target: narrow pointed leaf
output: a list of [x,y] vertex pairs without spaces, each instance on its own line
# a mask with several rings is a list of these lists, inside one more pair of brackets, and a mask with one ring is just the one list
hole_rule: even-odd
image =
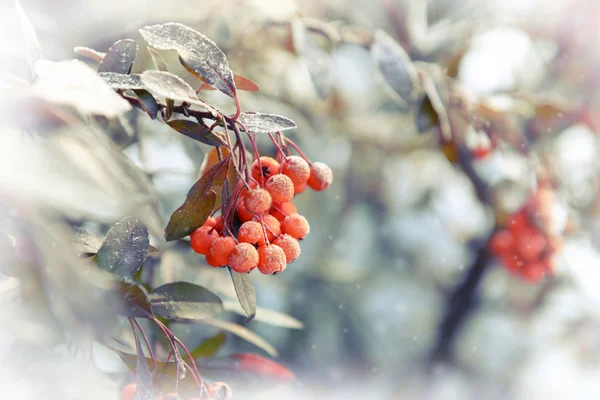
[[229,322],[221,320],[213,319],[204,319],[202,322],[230,332],[251,343],[260,348],[273,357],[277,357],[278,353],[276,349],[264,339],[248,329],[242,326]]
[[132,400],[148,400],[155,399],[155,391],[153,383],[153,377],[148,365],[139,337],[134,328],[134,336],[135,340],[137,357],[136,358],[136,384],[137,384],[135,397]]
[[150,55],[157,70],[162,71],[168,71],[166,62],[160,53],[154,49],[150,47],[147,48],[147,49]]
[[[273,310],[257,307],[254,319],[256,321],[262,322],[271,325],[285,328],[296,329],[303,329],[304,325],[302,322],[286,314]],[[230,301],[224,301],[224,307],[225,311],[235,312],[240,315],[246,315],[240,304]]]
[[170,241],[180,239],[190,234],[204,223],[212,211],[216,200],[216,193],[210,189],[214,186],[221,186],[225,180],[228,168],[229,159],[224,159],[207,170],[188,192],[185,202],[172,214],[165,231],[165,240]]
[[133,39],[124,39],[116,42],[113,45],[106,54],[98,68],[98,72],[114,72],[124,74],[130,74],[135,59],[137,55],[137,45]]
[[152,94],[147,91],[143,89],[134,89],[133,91],[136,97],[140,100],[140,104],[141,104],[145,112],[149,115],[151,119],[156,119],[159,110],[158,105],[156,99],[152,95]]
[[97,75],[113,89],[144,89],[144,85],[142,82],[140,75],[134,74],[129,75],[113,72],[102,72]]
[[78,47],[74,47],[74,52],[75,54],[98,62],[102,62],[102,61],[106,55],[106,53],[100,52],[93,49],[87,47],[77,46]]
[[230,268],[229,269],[232,279],[233,285],[241,307],[248,317],[248,321],[252,320],[256,314],[256,297],[253,282],[250,274],[241,274]]
[[222,311],[223,307],[221,299],[215,294],[204,287],[186,282],[176,282],[163,285],[154,289],[149,295],[151,309],[154,314],[170,319],[199,320],[212,317]]
[[170,127],[188,137],[199,142],[213,146],[222,146],[226,143],[221,138],[206,127],[195,122],[187,120],[179,119],[166,122]]
[[28,62],[31,68],[33,68],[34,63],[42,57],[42,50],[34,28],[22,7],[19,0],[15,0],[17,16],[26,48],[26,54]]
[[377,30],[371,50],[371,54],[380,70],[384,80],[389,88],[401,99],[406,103],[411,102],[414,98],[416,90],[417,75],[416,70],[411,60],[402,47],[383,31]]
[[244,112],[239,117],[239,121],[247,127],[249,131],[259,133],[267,133],[287,130],[296,128],[295,122],[285,117],[279,115],[254,112]]
[[226,341],[227,337],[225,333],[221,332],[216,335],[207,339],[191,352],[192,358],[194,359],[202,357],[210,357],[214,355],[222,346]]
[[232,73],[225,55],[214,42],[202,34],[184,25],[177,23],[165,23],[167,24],[147,26],[139,30],[142,35],[151,47],[160,50],[176,50],[184,67],[193,74],[225,94],[233,98],[237,95]]
[[429,98],[426,94],[417,110],[416,117],[416,125],[419,133],[423,133],[431,129],[440,124],[440,119],[438,114],[434,108]]
[[249,79],[239,75],[235,74],[234,75],[234,81],[237,88],[237,89],[241,90],[254,92],[255,91],[259,91],[259,87],[256,83]]
[[99,267],[120,277],[131,278],[137,271],[145,260],[148,254],[149,242],[148,231],[146,227],[142,226],[135,217],[126,217],[114,225],[109,231],[101,247],[98,252],[97,261]]

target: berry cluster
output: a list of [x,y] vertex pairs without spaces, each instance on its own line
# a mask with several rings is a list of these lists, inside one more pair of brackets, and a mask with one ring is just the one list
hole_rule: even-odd
[[309,223],[304,216],[300,215],[292,201],[295,195],[304,191],[307,186],[317,191],[327,189],[333,180],[332,170],[325,164],[320,162],[310,163],[300,156],[285,156],[282,151],[279,156],[280,162],[270,157],[260,157],[255,160],[251,169],[251,180],[244,186],[235,200],[235,212],[241,225],[237,233],[237,239],[230,233],[220,215],[216,218],[211,217],[190,235],[191,248],[196,252],[205,255],[207,263],[214,267],[230,266],[234,270],[240,273],[250,272],[257,267],[262,274],[274,274],[282,271],[301,254],[298,241],[303,239],[310,231]]
[[544,276],[552,272],[550,260],[554,250],[544,234],[530,217],[528,208],[524,208],[509,217],[505,228],[495,232],[489,242],[489,247],[491,251],[495,256],[499,257],[503,265],[512,272],[517,274],[529,281],[534,282],[538,282],[542,280]]

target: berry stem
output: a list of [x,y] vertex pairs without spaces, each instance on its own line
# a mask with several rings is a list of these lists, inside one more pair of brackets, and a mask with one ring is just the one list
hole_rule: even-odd
[[312,164],[308,158],[300,149],[292,140],[286,137],[284,137],[284,139],[291,147],[295,149],[302,158],[310,164],[308,165]]
[[251,177],[250,168],[248,163],[247,156],[245,146],[240,132],[235,122],[236,121],[231,121],[231,126],[236,136],[237,143],[239,144],[242,161],[242,165],[244,169],[246,177],[245,176],[245,181],[248,186]]
[[268,134],[271,140],[278,150],[278,151],[285,159],[286,155],[282,148],[273,136],[272,133],[269,132]]
[[150,357],[156,369],[156,361],[154,353],[147,336],[144,330],[139,322],[134,318],[130,318],[130,322],[134,323],[140,332],[144,341],[149,352]]

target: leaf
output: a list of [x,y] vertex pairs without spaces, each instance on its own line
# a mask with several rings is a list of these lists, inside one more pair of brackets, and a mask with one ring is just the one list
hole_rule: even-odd
[[120,277],[131,278],[141,266],[148,255],[149,241],[148,231],[146,227],[140,225],[139,221],[134,217],[125,217],[114,225],[108,232],[102,246],[98,251],[97,262],[99,267],[112,273]]
[[236,294],[240,305],[248,317],[248,321],[252,320],[256,314],[256,297],[253,282],[251,276],[248,274],[241,274],[229,268]]
[[251,343],[260,348],[273,357],[277,357],[278,353],[276,349],[265,340],[253,332],[246,328],[242,326],[229,322],[221,320],[213,319],[203,319],[202,322],[230,332]]
[[132,323],[132,327],[135,340],[137,357],[136,358],[136,384],[137,384],[135,397],[132,400],[151,400],[155,399],[155,391],[153,383],[153,376],[150,370],[140,342],[139,338]]
[[225,333],[221,332],[216,335],[212,337],[207,339],[202,343],[195,349],[190,353],[193,359],[204,357],[209,357],[215,354],[222,346],[226,341],[227,337]]
[[124,39],[116,42],[113,45],[106,54],[98,68],[98,72],[113,72],[123,74],[128,74],[130,73],[137,54],[137,45],[133,39]]
[[143,286],[132,283],[119,281],[117,285],[118,298],[122,299],[118,313],[124,316],[138,318],[149,318],[153,316],[150,306],[148,295]]
[[33,85],[34,94],[47,102],[72,106],[82,114],[99,114],[110,118],[118,116],[130,110],[131,106],[128,102],[108,87],[95,71],[79,60],[55,62],[40,59],[35,65],[35,71],[38,78]]
[[199,142],[213,146],[224,146],[225,144],[221,138],[206,127],[195,122],[187,120],[179,119],[166,122],[170,127],[188,137]]
[[[302,322],[286,314],[273,310],[258,307],[256,310],[256,315],[254,320],[280,327],[294,329],[303,329],[304,325]],[[239,304],[231,301],[224,301],[224,310],[227,311],[234,312],[241,315],[246,315],[245,312]]]
[[417,75],[416,70],[411,60],[402,47],[383,31],[379,30],[375,32],[374,39],[371,49],[371,54],[383,76],[386,83],[404,102],[408,103],[412,101],[416,90]]
[[168,72],[162,71],[146,71],[141,74],[141,80],[146,89],[152,92],[156,95],[162,96],[171,99],[198,105],[208,110],[216,116],[218,113],[215,109],[203,101],[199,99],[194,90],[187,83],[177,76]]
[[440,123],[440,119],[438,114],[434,108],[431,101],[427,95],[425,95],[417,111],[416,116],[416,123],[419,133],[423,133],[439,125]]
[[235,74],[234,75],[234,79],[235,85],[237,89],[254,92],[259,91],[259,87],[256,83],[249,79],[239,75]]
[[283,116],[272,114],[267,114],[256,112],[244,112],[239,117],[238,121],[246,126],[249,131],[259,133],[267,133],[287,130],[297,128],[296,124],[291,120]]
[[223,310],[222,301],[218,296],[204,287],[185,282],[176,282],[163,285],[156,288],[149,294],[151,310],[155,314],[170,319],[184,319],[199,320],[209,318],[217,314]]
[[147,48],[147,49],[157,70],[162,71],[168,71],[167,65],[164,59],[160,53],[154,49],[150,47]]
[[216,194],[210,187],[222,185],[226,177],[228,164],[229,159],[224,159],[209,169],[203,175],[192,187],[189,191],[183,204],[172,214],[165,230],[165,237],[166,241],[170,241],[180,239],[190,234],[204,223],[212,211],[216,200]]
[[77,46],[78,47],[74,47],[74,52],[75,54],[98,62],[102,62],[102,61],[106,55],[106,53],[100,52],[93,49],[87,47]]
[[93,254],[97,253],[100,248],[102,244],[103,240],[95,235],[88,232],[88,231],[81,229],[75,229],[74,235],[72,239],[72,242],[75,247],[76,253],[79,256],[86,254]]
[[156,119],[159,110],[158,105],[155,98],[147,91],[143,89],[134,89],[133,91],[135,95],[140,101],[140,103],[144,110],[149,116],[152,119]]
[[114,72],[102,72],[97,75],[113,89],[144,89],[144,84],[142,83],[141,76],[136,74],[127,75]]
[[18,19],[25,45],[26,51],[26,56],[29,64],[32,69],[36,61],[40,60],[42,56],[42,50],[34,28],[24,11],[19,1],[20,0],[15,0],[15,5]]
[[151,47],[160,50],[176,50],[180,57],[180,61],[188,71],[230,97],[236,98],[236,88],[228,62],[224,54],[213,41],[200,33],[188,27],[178,23],[165,23],[167,24],[147,26],[138,30]]

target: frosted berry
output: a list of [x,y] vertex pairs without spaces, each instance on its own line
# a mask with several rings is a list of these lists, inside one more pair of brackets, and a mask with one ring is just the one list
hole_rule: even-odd
[[305,191],[308,185],[308,183],[304,182],[306,183],[300,184],[295,184],[294,186],[294,190],[295,194],[299,194]]
[[272,176],[280,172],[280,164],[274,159],[270,157],[260,157],[260,166],[259,164],[259,160],[255,160],[252,166],[252,176],[261,186]]
[[133,400],[136,394],[137,390],[137,384],[135,383],[129,383],[122,389],[119,396],[119,400]]
[[193,250],[197,253],[205,255],[209,254],[210,248],[213,241],[219,237],[218,232],[212,228],[208,226],[202,226],[194,231],[190,236],[190,244]]
[[271,208],[272,202],[271,195],[266,190],[259,188],[248,191],[245,195],[244,199],[244,203],[248,211],[253,214],[258,215],[263,214]]
[[281,226],[281,231],[289,235],[298,240],[304,238],[310,231],[310,226],[308,222],[305,217],[299,214],[293,214],[288,216],[282,221]]
[[311,166],[311,171],[310,176],[307,182],[312,189],[316,191],[321,191],[327,189],[333,181],[333,173],[329,166],[324,163],[320,162],[314,162]]
[[229,259],[229,264],[232,269],[239,273],[249,272],[255,268],[258,264],[259,260],[259,255],[255,247],[248,243],[239,243],[234,249]]
[[240,198],[237,203],[236,206],[237,215],[240,221],[242,222],[251,221],[253,217],[246,207],[245,203],[244,198]]
[[217,225],[218,221],[213,217],[208,217],[206,221],[204,222],[202,226],[208,226],[212,228],[213,228]]
[[504,253],[511,250],[513,246],[514,242],[514,238],[512,232],[505,230],[500,230],[495,232],[490,240],[489,245],[490,251],[496,255]]
[[274,203],[270,212],[271,215],[281,222],[286,216],[297,213],[297,208],[293,203],[288,201],[289,202]]
[[291,179],[287,176],[283,174],[277,174],[270,177],[265,184],[265,188],[269,193],[273,202],[283,202],[292,200],[294,193],[294,184]]
[[232,391],[230,387],[226,383],[222,382],[212,382],[208,388],[208,392],[210,396],[216,400],[232,400]]
[[520,272],[522,276],[532,283],[536,283],[541,281],[549,270],[549,267],[543,262],[537,262],[529,263],[524,265]]
[[534,230],[527,230],[526,232],[519,236],[516,246],[518,255],[526,262],[533,262],[539,260],[547,246],[547,241],[541,234]]
[[265,229],[267,233],[267,237],[269,241],[273,240],[281,234],[281,224],[274,216],[270,215],[265,215],[262,217],[262,221],[265,225]]
[[309,164],[301,157],[297,156],[290,156],[283,160],[281,164],[282,173],[288,176],[292,181],[296,185],[300,185],[304,184],[308,181],[311,172]]
[[260,247],[258,251],[259,259],[258,268],[262,274],[271,274],[280,272],[284,270],[286,265],[286,256],[283,249],[276,245],[272,244],[270,245],[264,245]]
[[249,243],[253,245],[261,245],[265,243],[265,236],[262,225],[258,222],[254,221],[249,221],[242,224],[238,232],[238,241],[240,242]]
[[207,262],[212,266],[220,267],[221,266],[225,266],[229,264],[229,259],[235,248],[237,244],[234,238],[228,236],[220,237],[214,240],[210,248],[210,252],[207,256]]
[[286,263],[289,264],[295,260],[300,256],[301,251],[300,246],[297,240],[291,236],[287,234],[283,234],[273,241],[273,244],[281,247],[285,254],[286,258]]

